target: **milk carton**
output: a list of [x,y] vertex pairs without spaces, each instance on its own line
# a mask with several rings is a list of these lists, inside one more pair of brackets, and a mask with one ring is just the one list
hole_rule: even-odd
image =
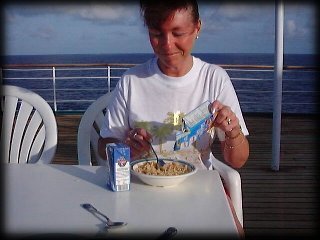
[[200,136],[206,132],[210,131],[213,126],[211,126],[211,123],[214,119],[216,115],[214,112],[212,114],[209,110],[210,101],[206,101],[193,110],[185,115],[182,119],[182,129],[176,133],[176,139],[174,147],[174,151],[180,150],[182,146],[187,147],[197,140]]
[[115,191],[126,191],[130,189],[130,147],[122,143],[112,143],[106,145],[106,150],[108,158],[109,168],[110,172],[109,177],[108,184],[114,192]]

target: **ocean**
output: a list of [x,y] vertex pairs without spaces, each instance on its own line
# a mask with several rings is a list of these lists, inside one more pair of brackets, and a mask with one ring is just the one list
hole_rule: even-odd
[[[56,83],[57,95],[56,93],[57,105],[57,111],[62,112],[79,111],[83,111],[96,99],[107,91],[107,83],[105,77],[106,74],[105,69],[93,69],[85,72],[78,70],[77,75],[84,78],[71,79],[70,71],[61,71],[57,72],[57,78],[61,77]],[[243,112],[264,113],[269,113],[273,111],[273,96],[274,74],[272,70],[262,71],[252,71],[232,70],[226,69],[231,78],[239,99],[241,107]],[[312,69],[305,69],[303,70],[285,70],[283,76],[283,91],[282,95],[283,99],[282,108],[283,113],[288,113],[311,114],[318,113],[319,102],[318,94],[319,72]],[[120,63],[139,64],[144,62],[151,58],[153,54],[65,54],[60,55],[25,55],[3,56],[2,60],[4,64],[62,64],[113,63]],[[28,88],[40,94],[53,106],[52,75],[52,71],[46,71],[46,73],[38,71],[27,71],[17,72],[7,71],[3,67],[2,78],[2,83],[16,85]],[[265,65],[272,66],[274,62],[274,54],[213,54],[195,53],[194,55],[207,62],[220,65],[229,64],[252,65]],[[284,66],[304,66],[308,67],[317,66],[317,56],[308,54],[286,54],[284,57]],[[111,90],[116,85],[117,79],[111,80]],[[124,71],[113,71],[115,75],[120,76]],[[100,78],[90,78],[97,75]]]

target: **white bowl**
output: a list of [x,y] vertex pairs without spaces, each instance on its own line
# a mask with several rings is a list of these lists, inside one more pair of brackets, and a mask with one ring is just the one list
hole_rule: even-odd
[[155,159],[139,159],[141,160],[136,160],[131,162],[131,173],[136,176],[143,182],[149,185],[161,187],[173,186],[177,185],[182,182],[187,178],[192,175],[197,171],[196,167],[192,164],[182,160],[164,159],[162,159],[166,162],[177,162],[184,165],[187,165],[189,169],[191,169],[192,170],[188,173],[180,175],[170,176],[165,176],[151,175],[140,173],[136,171],[135,171],[137,167],[145,163],[146,162],[154,162],[157,160]]

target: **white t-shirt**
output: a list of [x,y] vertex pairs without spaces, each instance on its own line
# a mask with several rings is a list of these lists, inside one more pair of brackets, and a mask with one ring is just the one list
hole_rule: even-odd
[[[141,127],[146,129],[153,135],[153,145],[159,156],[166,158],[173,158],[185,160],[195,164],[198,168],[202,169],[206,168],[202,161],[208,160],[210,151],[210,146],[216,134],[221,142],[225,137],[224,133],[219,129],[215,128],[213,133],[209,133],[203,134],[195,144],[174,152],[174,147],[176,131],[181,130],[181,121],[177,121],[184,115],[197,107],[204,102],[218,100],[224,105],[228,105],[237,116],[244,134],[248,136],[248,131],[245,124],[235,91],[230,79],[225,70],[218,66],[213,64],[209,64],[193,56],[193,67],[187,74],[181,77],[171,77],[162,73],[157,64],[157,58],[153,58],[144,64],[138,65],[128,70],[123,76],[112,93],[113,94],[107,109],[105,117],[105,121],[100,131],[101,137],[113,137],[124,141],[127,132],[136,127]],[[154,157],[151,153],[149,157]]]

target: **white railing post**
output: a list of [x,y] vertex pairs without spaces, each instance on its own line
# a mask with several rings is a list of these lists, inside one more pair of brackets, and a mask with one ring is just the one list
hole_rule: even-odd
[[276,1],[275,22],[275,65],[274,74],[273,107],[273,123],[272,146],[272,158],[271,169],[275,171],[279,171],[280,160],[281,128],[281,122],[282,100],[282,87],[283,65],[283,36],[284,14],[284,7],[283,2],[280,0]]
[[107,78],[108,84],[107,82],[108,86],[108,92],[111,92],[111,69],[109,65],[107,68]]
[[52,74],[53,76],[53,80],[52,78],[53,82],[53,95],[54,107],[54,111],[57,112],[57,108],[56,95],[56,74],[55,67],[52,68],[53,72]]

